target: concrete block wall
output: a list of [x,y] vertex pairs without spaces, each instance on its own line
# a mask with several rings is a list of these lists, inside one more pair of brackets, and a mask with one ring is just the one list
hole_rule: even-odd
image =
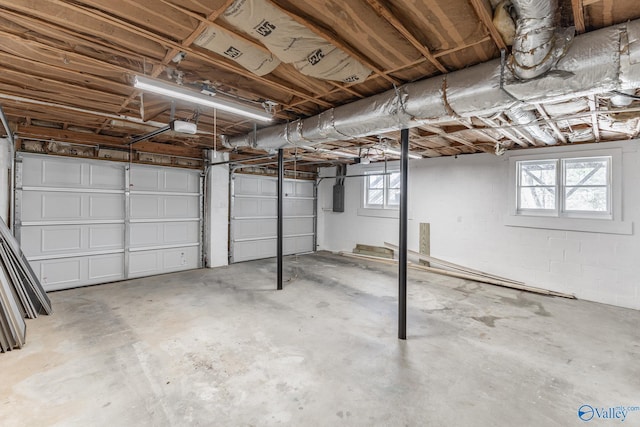
[[[635,230],[630,234],[614,234],[556,229],[532,228],[506,225],[512,201],[509,179],[510,163],[507,158],[484,154],[416,160],[410,161],[409,194],[409,249],[418,250],[419,224],[425,221],[431,223],[431,255],[549,289],[575,294],[579,298],[640,310],[640,238]],[[330,212],[332,179],[322,180],[319,190],[318,248],[336,251],[351,251],[356,243],[382,245],[384,241],[398,242],[398,220],[357,214],[362,198],[362,177],[345,180],[346,201],[344,214]],[[598,144],[597,149],[623,147],[622,202],[623,220],[634,223],[634,229],[640,222],[640,157],[637,140],[617,143]],[[553,147],[552,151],[575,151],[577,157],[586,146]],[[348,175],[361,174],[368,166],[357,165],[349,168]],[[334,175],[331,169],[322,170],[322,175]],[[537,149],[526,152],[545,153],[545,149]]]

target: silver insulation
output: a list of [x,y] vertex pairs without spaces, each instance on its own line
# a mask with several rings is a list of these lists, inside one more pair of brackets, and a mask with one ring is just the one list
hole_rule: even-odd
[[523,80],[528,80],[539,76],[550,70],[565,53],[573,37],[574,29],[556,29],[555,20],[558,4],[558,0],[511,0],[517,16],[516,33],[514,39],[510,61],[510,67],[517,78]]
[[507,116],[515,123],[523,126],[524,130],[528,132],[534,139],[547,145],[554,145],[558,142],[553,135],[547,132],[535,123],[537,119],[535,114],[532,112],[519,107],[514,107],[507,111]]
[[[518,80],[507,67],[503,67],[500,60],[495,60],[444,75],[407,84],[372,97],[327,110],[315,116],[283,125],[276,125],[243,135],[231,137],[223,136],[223,143],[228,147],[251,146],[269,151],[288,146],[307,146],[339,140],[345,140],[428,124],[434,124],[452,117],[485,117],[534,104],[549,105],[549,110],[567,110],[582,109],[581,101],[575,101],[579,97],[640,87],[640,19],[631,22],[603,29],[576,37],[567,53],[550,72],[536,79],[525,81]],[[551,142],[540,135],[547,134],[538,121],[527,123],[529,133],[546,144]],[[542,134],[534,135],[533,127],[538,127]],[[548,111],[551,116],[562,111]]]

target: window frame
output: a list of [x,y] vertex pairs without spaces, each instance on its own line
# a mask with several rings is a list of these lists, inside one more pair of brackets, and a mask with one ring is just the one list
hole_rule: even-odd
[[[389,203],[389,196],[390,190],[400,190],[400,186],[391,188],[391,177],[394,173],[399,175],[400,171],[396,169],[391,170],[387,169],[386,174],[384,170],[373,170],[365,171],[364,175],[364,187],[362,205],[364,209],[399,210],[399,203],[395,204]],[[369,194],[371,190],[376,191],[382,190],[383,198],[382,204],[369,203]],[[370,186],[370,178],[376,176],[383,176],[383,184],[381,189]]]
[[[602,219],[612,219],[612,194],[613,190],[612,169],[613,160],[611,155],[587,156],[583,155],[576,157],[554,156],[544,159],[515,160],[516,174],[516,215],[567,217]],[[567,185],[566,181],[567,175],[567,164],[575,161],[604,161],[606,165],[606,183],[602,185]],[[567,209],[567,187],[577,188],[601,187],[606,189],[606,207],[605,211],[587,210],[573,210]],[[522,171],[525,164],[545,164],[554,165],[554,180],[553,184],[537,185],[523,185],[522,180]],[[522,188],[552,188],[554,195],[554,208],[522,208]]]
[[[508,161],[508,182],[507,213],[504,218],[504,224],[507,226],[604,233],[615,234],[633,234],[633,222],[624,220],[622,209],[622,169],[623,153],[627,151],[638,151],[639,145],[625,141],[624,143],[606,143],[610,148],[604,148],[599,144],[586,144],[579,147],[573,146],[564,146],[540,148],[534,151],[540,154],[525,155],[515,152],[507,153],[506,157]],[[535,215],[530,212],[518,212],[517,166],[516,162],[526,160],[536,160],[589,158],[610,157],[609,174],[610,185],[609,200],[609,212],[605,215],[590,212],[586,215],[581,212],[570,211],[560,215],[544,213]]]

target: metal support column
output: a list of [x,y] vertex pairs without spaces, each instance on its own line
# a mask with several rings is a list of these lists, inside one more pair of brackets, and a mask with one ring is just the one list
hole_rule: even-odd
[[283,218],[284,196],[283,192],[284,170],[284,153],[283,149],[278,149],[278,166],[277,205],[277,290],[283,290]]
[[398,255],[399,263],[399,271],[398,273],[399,283],[398,339],[406,340],[406,328],[407,306],[406,302],[407,296],[407,233],[408,211],[408,173],[409,129],[401,129],[401,193],[399,215],[399,251]]

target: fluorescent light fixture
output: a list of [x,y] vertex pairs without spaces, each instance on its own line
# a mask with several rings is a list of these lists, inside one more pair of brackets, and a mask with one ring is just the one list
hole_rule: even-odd
[[136,76],[134,86],[139,89],[181,100],[217,109],[248,118],[265,122],[271,122],[273,117],[264,110],[230,99],[226,99],[219,96],[214,97],[195,92],[181,86],[176,85],[156,80],[141,76]]
[[[402,151],[393,149],[387,148],[386,148],[383,150],[387,153],[394,155],[401,156],[401,152]],[[408,156],[412,159],[422,159],[423,157],[419,155],[409,153]]]
[[346,158],[351,158],[355,159],[361,157],[357,154],[355,154],[339,150],[331,149],[327,149],[318,147],[306,146],[302,146],[302,148],[307,149],[305,150],[320,152]]

